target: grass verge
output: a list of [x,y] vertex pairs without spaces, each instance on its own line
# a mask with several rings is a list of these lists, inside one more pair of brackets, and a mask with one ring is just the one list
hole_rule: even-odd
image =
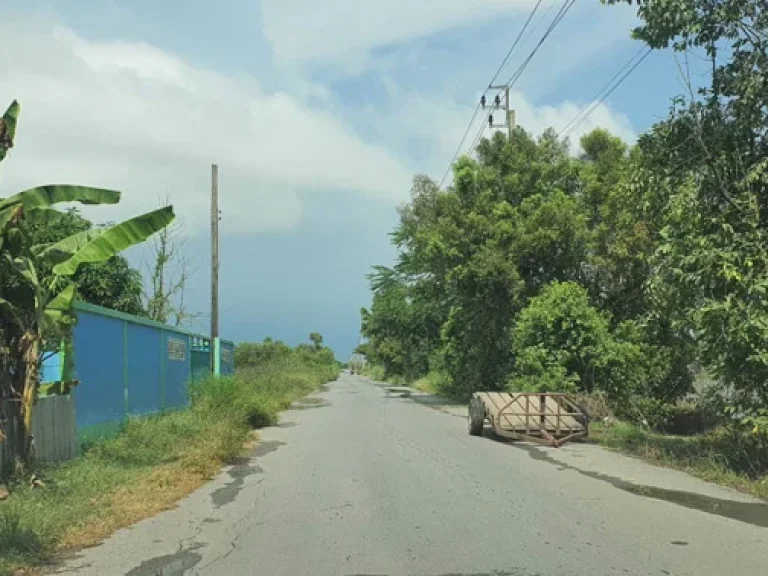
[[12,574],[19,569],[30,570],[59,551],[93,545],[113,531],[168,508],[217,473],[221,466],[242,455],[244,444],[253,428],[276,423],[279,412],[296,400],[335,378],[339,372],[336,367],[289,358],[252,369],[241,371],[235,376],[195,383],[190,389],[190,408],[127,421],[116,438],[91,444],[77,460],[41,469],[44,488],[31,488],[23,483],[11,484],[11,496],[0,504],[0,575]]
[[652,463],[681,470],[705,480],[732,487],[761,498],[768,499],[768,450],[763,439],[733,428],[722,427],[705,434],[686,436],[669,435],[651,432],[631,423],[617,422],[608,425],[594,421],[590,426],[590,437],[604,447],[632,455]]

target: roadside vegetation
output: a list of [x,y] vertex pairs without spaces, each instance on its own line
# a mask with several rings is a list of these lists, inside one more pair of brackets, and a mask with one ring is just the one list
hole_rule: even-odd
[[631,146],[602,129],[585,134],[574,147],[551,129],[535,137],[519,126],[509,138],[499,133],[480,141],[474,158],[463,156],[453,166],[453,182],[444,188],[424,175],[414,177],[410,202],[399,209],[400,221],[392,235],[399,256],[393,267],[376,266],[370,275],[372,306],[361,311],[361,330],[367,341],[355,350],[368,358],[374,377],[464,399],[476,390],[563,391],[579,395],[592,409],[594,437],[606,446],[670,465],[765,496],[768,459],[768,142],[765,127],[768,123],[768,14],[762,1],[750,0],[724,5],[703,0],[662,0],[638,6],[640,25],[632,34],[653,49],[674,47],[685,91],[672,102],[667,117],[653,126]]
[[18,569],[38,565],[59,551],[93,545],[113,531],[168,508],[216,474],[223,464],[232,463],[247,455],[248,444],[258,439],[252,429],[277,423],[278,413],[289,407],[293,401],[312,392],[338,376],[339,366],[330,350],[322,345],[322,336],[312,343],[292,348],[279,342],[240,344],[236,350],[237,373],[233,376],[199,381],[190,386],[190,405],[188,409],[127,420],[117,437],[88,445],[75,461],[39,469],[37,475],[43,485],[31,486],[28,473],[18,474],[18,481],[9,484],[10,497],[0,503],[0,574],[11,574]]

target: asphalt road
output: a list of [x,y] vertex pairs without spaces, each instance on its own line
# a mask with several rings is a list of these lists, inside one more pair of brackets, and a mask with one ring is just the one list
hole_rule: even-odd
[[343,375],[330,389],[284,413],[281,425],[262,431],[262,441],[249,462],[225,470],[215,481],[191,495],[176,509],[147,520],[68,560],[58,573],[143,576],[170,575],[460,575],[558,576],[563,575],[768,575],[768,506],[738,493],[585,444],[572,444],[556,449],[468,436],[463,411],[423,403],[355,376]]

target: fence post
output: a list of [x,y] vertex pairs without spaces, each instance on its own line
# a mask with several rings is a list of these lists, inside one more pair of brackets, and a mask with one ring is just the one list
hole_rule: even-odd
[[214,367],[214,376],[218,378],[221,374],[221,342],[219,337],[215,337],[213,340],[213,345],[212,350],[214,361],[213,359]]
[[127,418],[130,411],[129,408],[129,372],[128,365],[129,367],[128,350],[128,324],[127,320],[123,320],[123,375],[124,397],[124,418]]
[[165,330],[161,328],[160,331],[160,409],[164,410],[166,406],[166,368],[167,346],[166,335]]

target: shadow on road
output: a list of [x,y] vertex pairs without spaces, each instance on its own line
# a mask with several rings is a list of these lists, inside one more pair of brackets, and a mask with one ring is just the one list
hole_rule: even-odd
[[723,499],[692,492],[682,491],[632,483],[621,478],[579,468],[554,458],[551,453],[559,449],[551,447],[541,447],[527,442],[510,440],[496,435],[491,428],[486,427],[482,436],[498,443],[509,445],[515,449],[525,451],[530,458],[556,466],[558,471],[573,471],[588,477],[607,483],[616,488],[635,495],[661,500],[707,513],[728,518],[759,527],[768,528],[768,504],[745,502]]

